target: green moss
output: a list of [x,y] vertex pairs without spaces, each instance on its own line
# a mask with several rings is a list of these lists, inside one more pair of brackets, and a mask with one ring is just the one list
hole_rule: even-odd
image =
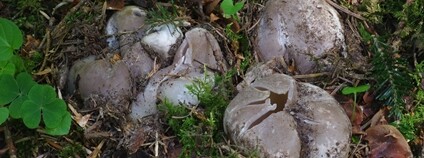
[[232,88],[231,80],[234,74],[228,74],[223,76],[215,76],[215,81],[212,83],[209,76],[205,75],[204,79],[196,80],[192,85],[188,85],[187,87],[191,93],[195,95],[200,101],[200,105],[197,107],[188,107],[185,105],[173,105],[165,100],[160,106],[160,110],[165,111],[166,119],[168,124],[178,137],[183,146],[183,151],[180,157],[205,156],[205,155],[213,157],[227,157],[232,154],[223,155],[220,151],[220,147],[224,142],[225,135],[223,128],[223,120],[225,109],[229,103],[232,92]]
[[86,156],[86,154],[82,145],[80,144],[66,144],[68,145],[64,146],[62,150],[60,151],[59,156],[60,157],[66,158],[71,157],[75,157],[79,156],[82,157]]

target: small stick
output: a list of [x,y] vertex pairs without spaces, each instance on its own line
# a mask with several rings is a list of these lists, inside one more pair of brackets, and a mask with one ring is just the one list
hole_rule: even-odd
[[351,11],[348,9],[344,7],[337,4],[331,0],[326,0],[327,4],[328,3],[335,8],[342,11],[343,12],[354,17],[359,19],[363,21],[366,21],[366,19],[360,15]]
[[13,142],[10,131],[7,125],[5,125],[4,128],[4,133],[6,141],[7,147],[9,150],[8,149],[10,157],[11,158],[17,158],[16,153],[16,149]]
[[322,72],[320,73],[306,74],[302,75],[298,75],[292,76],[293,78],[298,79],[310,78],[314,78],[322,76],[330,75],[330,73],[326,72]]

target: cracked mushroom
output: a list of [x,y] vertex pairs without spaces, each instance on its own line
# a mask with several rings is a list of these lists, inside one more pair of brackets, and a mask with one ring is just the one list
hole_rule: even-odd
[[351,131],[350,121],[336,100],[330,95],[319,87],[306,83],[297,82],[289,76],[275,73],[258,78],[243,88],[226,109],[224,119],[224,127],[225,131],[236,144],[251,150],[258,149],[262,157],[347,157],[349,152],[349,147]]
[[182,103],[190,105],[195,105],[199,103],[198,99],[187,91],[186,85],[189,85],[193,83],[195,79],[203,78],[207,73],[211,77],[207,79],[213,83],[213,73],[218,72],[222,72],[227,70],[227,66],[217,41],[208,31],[202,28],[195,28],[185,33],[185,38],[175,54],[174,60],[172,65],[162,69],[157,72],[152,76],[143,92],[139,93],[136,100],[132,104],[132,110],[131,117],[134,119],[139,119],[149,115],[155,114],[157,111],[156,104],[158,99],[162,100],[166,98],[175,105]]

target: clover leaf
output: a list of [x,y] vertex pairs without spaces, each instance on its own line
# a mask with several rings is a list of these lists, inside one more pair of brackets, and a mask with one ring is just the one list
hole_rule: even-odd
[[68,134],[70,129],[71,123],[72,121],[71,116],[69,112],[67,112],[63,115],[58,127],[54,128],[47,128],[45,129],[47,134],[54,135],[64,135]]
[[45,85],[37,85],[39,84],[33,86],[30,90],[28,94],[28,100],[24,101],[21,108],[21,114],[25,125],[29,128],[34,128],[38,127],[41,120],[41,115],[47,128],[57,128],[60,124],[62,122],[63,116],[67,113],[66,108],[66,103],[62,100],[57,98],[55,91],[51,86]]
[[15,69],[16,69],[14,64],[8,61],[0,61],[0,74],[7,74],[14,75],[15,73]]
[[16,80],[18,84],[19,89],[18,96],[9,106],[10,116],[14,118],[21,118],[21,106],[27,99],[28,101],[28,96],[27,96],[30,90],[36,83],[32,78],[31,75],[25,72],[21,72],[23,73],[18,74],[16,78]]
[[0,124],[4,123],[7,119],[9,116],[9,110],[5,107],[1,107],[0,110]]
[[2,86],[0,89],[0,106],[8,104],[14,100],[18,95],[19,93],[19,87],[16,81],[12,75],[8,74],[4,74],[0,75],[0,85]]
[[3,61],[8,60],[12,57],[13,53],[13,51],[20,48],[23,43],[23,36],[17,25],[12,22],[9,20],[2,18],[0,18],[0,61]]
[[223,0],[220,6],[223,12],[223,16],[226,18],[234,17],[232,18],[237,19],[236,15],[238,11],[242,9],[245,1],[239,2],[238,2],[234,4],[233,0]]

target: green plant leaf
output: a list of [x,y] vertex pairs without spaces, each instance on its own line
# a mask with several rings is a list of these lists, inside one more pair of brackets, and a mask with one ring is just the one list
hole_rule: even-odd
[[0,61],[3,61],[8,60],[12,57],[13,53],[13,51],[20,48],[23,42],[23,38],[22,34],[17,25],[12,22],[12,21],[2,18],[0,18]]
[[368,84],[364,84],[366,85],[363,85],[355,87],[346,87],[342,89],[342,94],[346,95],[356,93],[366,92],[370,87],[370,85]]
[[244,1],[240,2],[238,2],[234,4],[233,0],[224,0],[222,1],[220,6],[223,12],[223,16],[226,18],[230,18],[231,16],[235,16],[238,11],[242,9],[244,5]]
[[63,115],[67,112],[66,109],[66,105],[64,101],[56,98],[55,100],[48,104],[43,105],[43,120],[47,128],[57,128],[61,122]]
[[13,75],[15,74],[15,70],[16,70],[15,66],[12,62],[8,61],[0,61],[0,75],[2,74],[6,74]]
[[42,115],[45,126],[50,129],[56,128],[60,126],[63,115],[67,112],[66,109],[66,105],[64,101],[60,99],[56,98],[56,94],[54,90],[51,86],[47,85],[40,85],[36,84],[29,90],[28,95],[28,100],[24,101],[21,107],[21,115],[25,124],[29,128],[34,128],[38,126],[41,120],[41,115]]
[[45,129],[48,134],[53,135],[65,135],[69,133],[70,128],[72,121],[71,116],[69,112],[66,112],[62,117],[60,123],[59,121],[59,126],[55,128],[47,128]]
[[28,98],[25,94],[25,96],[21,96],[17,98],[9,105],[9,109],[10,115],[11,117],[17,119],[22,117],[21,108],[23,103],[28,100]]
[[45,105],[51,103],[56,98],[56,94],[54,89],[50,86],[46,85],[34,85],[30,90],[28,94],[29,99],[33,101],[35,103],[41,105]]
[[9,61],[15,66],[15,73],[19,73],[24,71],[26,70],[24,62],[22,58],[18,55],[13,55],[10,59]]
[[26,72],[21,72],[23,73],[19,73],[16,78],[21,94],[22,95],[27,95],[32,87],[37,84],[33,79],[31,75],[30,74]]
[[4,75],[0,75],[0,87],[1,85],[0,92],[0,106],[3,105],[5,105],[11,102],[17,97],[19,93],[19,89],[18,85],[16,81],[12,75],[2,74]]
[[26,100],[22,105],[21,110],[22,114],[22,118],[24,123],[28,128],[33,129],[38,127],[41,120],[41,105],[35,103],[31,100]]
[[37,83],[32,79],[31,75],[26,72],[21,72],[23,73],[18,74],[16,78],[19,88],[19,94],[17,98],[9,105],[10,116],[17,119],[22,117],[21,114],[21,105],[28,99],[27,94],[28,96],[29,90]]
[[9,116],[9,110],[5,107],[1,107],[0,110],[0,125],[4,123],[7,119]]

